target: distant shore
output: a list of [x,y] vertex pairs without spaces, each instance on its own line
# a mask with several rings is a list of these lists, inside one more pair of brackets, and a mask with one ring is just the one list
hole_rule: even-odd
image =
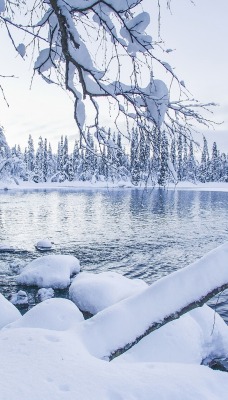
[[[133,185],[130,181],[121,181],[115,182],[99,181],[95,182],[83,181],[74,181],[70,182],[66,181],[61,183],[59,182],[44,182],[40,183],[20,181],[17,183],[13,181],[9,182],[0,181],[0,191],[6,191],[10,190],[17,191],[21,191],[26,190],[30,191],[37,190],[79,190],[108,189],[148,189],[159,188],[159,186],[155,185],[147,185],[141,184],[137,186]],[[192,182],[184,181],[177,184],[172,183],[168,183],[165,187],[160,188],[167,190],[185,190],[208,191],[217,191],[228,192],[228,182],[209,182],[205,183],[199,182],[194,183]]]

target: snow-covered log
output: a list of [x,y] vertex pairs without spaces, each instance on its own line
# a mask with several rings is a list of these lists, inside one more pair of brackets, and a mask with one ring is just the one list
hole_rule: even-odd
[[83,324],[83,330],[82,335],[86,345],[89,350],[94,356],[111,360],[115,357],[123,353],[136,344],[144,337],[165,324],[173,320],[178,318],[185,313],[203,304],[216,294],[228,288],[228,243],[213,250],[203,257],[192,264],[161,279],[153,284],[148,288],[136,295],[126,299],[104,310]]

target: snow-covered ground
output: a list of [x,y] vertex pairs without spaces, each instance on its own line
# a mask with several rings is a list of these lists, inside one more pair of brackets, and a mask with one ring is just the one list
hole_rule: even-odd
[[[1,356],[0,393],[0,400],[38,400],[42,399],[61,400],[69,399],[96,400],[226,400],[228,391],[228,376],[226,372],[215,371],[202,364],[202,360],[228,356],[228,327],[219,315],[206,306],[193,310],[148,335],[125,353],[109,362],[107,356],[114,350],[131,341],[144,331],[153,320],[160,321],[169,313],[201,296],[201,292],[210,291],[214,287],[228,281],[228,271],[227,267],[228,245],[224,244],[193,264],[164,278],[150,286],[121,277],[116,274],[101,274],[95,278],[93,274],[79,272],[71,287],[71,294],[79,304],[88,305],[94,298],[97,314],[88,320],[84,320],[82,313],[70,299],[50,298],[37,305],[22,316],[12,303],[0,295],[0,352]],[[47,257],[40,257],[37,262],[36,275],[44,275],[44,265],[49,272],[48,263],[41,261]],[[59,259],[51,259],[51,265],[59,265]],[[65,271],[63,263],[63,276],[64,281]]]
[[[62,183],[56,182],[52,182],[40,183],[19,181],[19,185],[12,181],[10,182],[6,182],[0,181],[0,190],[6,191],[9,190],[64,190],[87,189],[102,189],[109,188],[124,189],[133,188],[144,189],[146,185],[142,184],[138,186],[133,185],[130,181],[120,181],[112,183],[113,182],[101,181],[94,182],[84,181],[74,181],[70,182],[66,181]],[[195,183],[186,181],[184,182],[180,182],[176,185],[172,183],[168,183],[165,188],[167,190],[191,190],[214,191],[219,191],[228,192],[228,183],[224,182],[208,182],[204,183],[200,182]],[[158,186],[147,185],[147,188],[153,188]]]

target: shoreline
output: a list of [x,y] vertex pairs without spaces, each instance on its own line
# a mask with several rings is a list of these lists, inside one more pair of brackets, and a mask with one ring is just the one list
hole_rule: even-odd
[[144,185],[134,186],[131,182],[121,181],[112,183],[110,182],[103,182],[101,181],[92,183],[87,181],[85,182],[80,181],[66,182],[61,183],[57,182],[45,182],[39,183],[19,181],[19,185],[14,182],[6,182],[0,181],[0,192],[17,191],[38,191],[49,190],[47,191],[56,190],[72,191],[83,190],[99,190],[103,189],[108,190],[115,189],[119,190],[122,189],[127,190],[125,189],[149,190],[158,189],[171,190],[202,191],[207,191],[228,192],[228,183],[224,182],[211,182],[203,183],[199,182],[195,183],[185,181],[177,184],[171,183],[164,187],[160,187],[157,185]]

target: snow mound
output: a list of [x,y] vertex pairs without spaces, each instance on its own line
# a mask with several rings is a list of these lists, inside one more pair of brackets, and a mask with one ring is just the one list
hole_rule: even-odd
[[69,300],[60,298],[52,298],[54,299],[49,299],[42,302],[37,305],[24,314],[23,317],[18,320],[7,326],[7,328],[39,328],[58,331],[64,331],[72,328],[78,323],[83,321],[84,319],[82,314],[79,310],[74,303]]
[[34,246],[38,249],[36,250],[47,251],[52,249],[52,242],[47,239],[42,240],[38,241],[36,245]]
[[0,243],[0,252],[14,252],[16,249],[12,246],[8,244]]
[[120,356],[114,359],[113,362],[166,362],[173,363],[200,364],[205,359],[209,359],[227,356],[228,342],[228,328],[222,318],[209,307],[205,305],[190,312],[184,315],[178,319],[167,324],[145,337],[135,346]]
[[114,272],[104,272],[97,274],[82,272],[75,277],[69,289],[69,297],[82,311],[86,311],[94,314],[130,296],[137,294],[148,286],[144,281],[137,279],[132,280]]
[[11,295],[10,302],[15,305],[23,305],[28,304],[28,297],[26,292],[21,290],[16,293],[14,293]]
[[42,288],[38,290],[37,295],[38,300],[41,302],[43,301],[51,298],[54,297],[54,290],[51,288]]
[[55,289],[63,289],[70,285],[70,276],[80,271],[80,264],[78,259],[73,256],[67,255],[49,255],[47,256],[39,257],[28,264],[17,278],[17,283],[25,285],[33,285],[37,286],[41,288],[45,287],[47,288],[51,287]]
[[21,314],[20,313],[14,305],[10,302],[2,295],[0,293],[0,329],[6,325],[21,318]]

